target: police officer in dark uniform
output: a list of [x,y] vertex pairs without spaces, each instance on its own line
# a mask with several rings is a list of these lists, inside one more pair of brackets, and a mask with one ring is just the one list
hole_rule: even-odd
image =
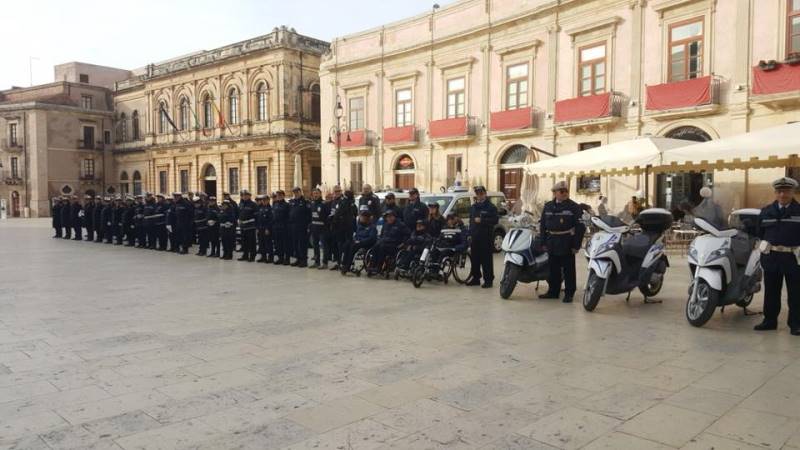
[[392,192],[388,192],[385,197],[383,203],[381,206],[381,214],[385,213],[390,209],[394,210],[397,217],[401,217],[403,212],[401,207],[397,204],[396,199],[396,195]]
[[83,213],[83,218],[84,226],[86,230],[86,239],[89,241],[94,241],[95,227],[93,220],[94,218],[94,211],[96,207],[94,197],[90,195],[85,195],[85,203]]
[[220,249],[220,227],[219,220],[221,211],[219,205],[217,204],[215,196],[210,196],[208,199],[207,217],[209,246],[210,244],[210,251],[207,257],[220,257],[219,247]]
[[278,190],[276,193],[276,199],[272,206],[273,216],[273,235],[276,257],[276,264],[290,265],[290,247],[288,226],[289,216],[289,206],[285,199],[285,194],[283,190]]
[[441,215],[440,210],[439,204],[436,202],[431,202],[427,204],[429,213],[427,220],[427,231],[429,235],[435,238],[438,237],[441,231],[445,227],[446,223],[445,218]]
[[197,256],[207,256],[209,239],[208,234],[208,213],[204,198],[197,196],[194,200],[195,207],[194,210],[194,230],[197,236],[198,247]]
[[289,228],[292,250],[295,260],[291,265],[304,268],[308,266],[308,248],[309,238],[308,233],[311,220],[311,204],[303,195],[301,187],[294,187],[292,191],[294,197],[289,203]]
[[262,263],[272,263],[274,251],[272,240],[272,234],[273,218],[269,195],[258,195],[256,199],[259,206],[256,219],[258,251],[260,256],[257,262]]
[[[144,197],[138,194],[135,198],[133,221],[134,226],[133,233],[134,234],[137,248],[146,248],[146,234],[144,226]],[[151,195],[148,192],[147,195]]]
[[764,320],[753,328],[758,331],[776,330],[781,307],[782,286],[785,280],[787,290],[788,316],[787,323],[792,335],[800,337],[800,204],[793,198],[798,186],[798,181],[788,177],[783,177],[773,182],[776,200],[761,210],[760,218],[761,250],[761,263],[764,273]]
[[126,211],[125,202],[125,198],[119,196],[115,201],[115,207],[113,212],[114,240],[114,245],[123,245],[124,235],[123,218]]
[[127,242],[124,246],[131,247],[135,246],[136,232],[135,224],[136,218],[136,206],[134,197],[128,197],[125,211],[123,215],[123,222],[124,234]]
[[554,185],[552,189],[554,200],[547,202],[543,209],[540,224],[540,233],[549,258],[549,264],[550,274],[548,280],[548,291],[538,297],[544,299],[558,299],[560,294],[562,279],[564,283],[564,303],[571,303],[574,297],[576,286],[575,254],[580,250],[585,232],[585,226],[581,219],[583,211],[580,205],[570,199],[568,184],[563,180]]
[[222,249],[222,254],[221,259],[231,261],[235,244],[236,226],[237,221],[236,216],[236,211],[233,206],[234,202],[229,199],[223,199],[222,206],[219,214],[220,234],[220,238]]
[[103,241],[105,230],[105,223],[102,217],[102,212],[108,204],[108,197],[96,197],[95,207],[93,211],[93,224],[95,231],[96,235],[95,242],[99,243]]
[[174,205],[173,205],[175,225],[173,229],[177,246],[177,252],[180,254],[188,254],[188,251],[191,246],[192,234],[191,236],[194,215],[193,210],[193,206],[180,192],[174,192],[173,197]]
[[379,217],[381,213],[381,203],[379,198],[373,193],[372,188],[370,184],[364,184],[362,188],[362,194],[358,201],[358,206],[360,211],[360,207],[366,205],[368,208],[373,218]]
[[311,221],[309,229],[313,246],[314,256],[314,262],[309,268],[327,268],[328,262],[330,255],[329,250],[325,244],[326,237],[329,224],[328,223],[330,211],[328,206],[321,196],[321,191],[316,188],[311,191],[312,198],[310,207],[311,211]]
[[82,239],[82,233],[83,211],[82,206],[80,203],[77,195],[72,195],[72,202],[70,206],[70,218],[74,233],[72,240],[81,241]]
[[109,197],[109,200],[104,207],[101,213],[101,217],[103,224],[103,237],[106,244],[112,244],[113,242],[115,225],[114,227],[114,212],[115,208],[114,203]]
[[61,222],[64,232],[62,238],[65,239],[72,239],[72,212],[71,214],[72,205],[70,201],[70,198],[65,196],[64,199],[63,205],[61,209]]
[[62,201],[58,196],[52,199],[51,215],[52,219],[52,226],[55,230],[55,234],[52,238],[60,238],[63,236],[62,232],[61,217]]
[[470,206],[469,227],[469,232],[471,240],[471,269],[470,280],[466,284],[470,286],[480,285],[481,275],[483,279],[482,289],[492,287],[494,278],[493,261],[494,250],[493,243],[494,226],[498,223],[499,219],[497,208],[488,200],[485,186],[475,186],[474,191],[477,200]]
[[156,247],[156,230],[155,223],[157,218],[157,214],[156,210],[157,206],[153,194],[148,192],[146,196],[144,204],[142,208],[142,233],[144,237],[141,239],[140,244],[142,248],[155,249]]
[[428,215],[428,209],[426,205],[420,201],[419,189],[413,188],[409,192],[409,201],[403,211],[402,220],[409,229],[414,229],[418,220],[426,220]]
[[240,192],[241,201],[239,207],[239,223],[241,231],[242,251],[242,256],[237,260],[251,262],[255,261],[256,247],[256,215],[258,208],[256,204],[251,198],[251,193],[245,189]]
[[167,202],[164,194],[160,193],[156,195],[156,202],[154,224],[154,230],[157,243],[157,247],[159,251],[164,251],[168,250],[169,234],[167,230],[168,216],[171,208],[168,202]]
[[384,216],[384,223],[380,233],[380,237],[372,250],[372,266],[367,268],[368,277],[379,273],[382,269],[386,258],[394,258],[400,248],[408,238],[411,232],[404,222],[397,219],[393,210],[388,210]]

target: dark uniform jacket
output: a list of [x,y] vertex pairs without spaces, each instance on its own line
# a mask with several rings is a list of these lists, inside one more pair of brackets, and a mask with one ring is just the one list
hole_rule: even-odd
[[127,232],[133,229],[135,225],[136,207],[135,205],[130,205],[125,208],[122,218],[123,226],[126,231]]
[[272,230],[273,224],[273,213],[271,205],[264,205],[259,207],[256,217],[256,225],[259,230]]
[[108,206],[101,203],[97,203],[94,208],[92,216],[92,222],[95,230],[105,230],[106,225],[102,215],[103,210]]
[[151,227],[155,225],[158,219],[158,214],[157,210],[158,206],[154,200],[149,200],[145,202],[142,212],[143,216],[143,225],[146,227]]
[[250,200],[241,200],[239,208],[239,223],[242,230],[250,230],[256,228],[256,214],[258,209],[258,205],[254,201]]
[[[475,240],[490,240],[494,231],[494,227],[498,224],[499,218],[497,209],[487,198],[485,201],[473,203],[470,208],[469,225],[470,236]],[[475,219],[480,217],[480,223],[476,223]]]
[[82,224],[82,214],[81,216],[82,207],[78,202],[73,202],[70,208],[71,222],[70,222],[73,227],[80,227]]
[[123,225],[123,218],[125,213],[127,209],[123,204],[114,208],[113,213],[113,225],[122,229]]
[[385,200],[381,207],[381,214],[383,214],[390,210],[394,211],[395,215],[399,219],[403,217],[403,209],[395,202],[392,204],[388,204]]
[[61,211],[61,223],[62,227],[72,227],[71,203],[65,202],[62,207],[60,213]]
[[93,230],[97,226],[94,222],[94,211],[96,206],[94,201],[89,201],[84,208],[84,212],[83,223],[86,228]]
[[415,227],[417,220],[426,220],[428,215],[428,210],[427,205],[418,200],[415,202],[409,202],[404,209],[402,217],[403,221],[407,227],[411,228]]
[[[776,201],[761,210],[759,235],[762,239],[768,242],[773,246],[794,247],[800,246],[800,205],[795,199],[782,210]],[[800,263],[792,253],[771,251],[767,254],[762,254],[761,263],[765,271],[773,272],[793,268],[800,271]]]
[[454,230],[453,232],[445,233],[437,246],[441,248],[451,248],[459,252],[466,250],[467,244],[464,227],[459,223],[453,228],[445,226],[442,230]]
[[287,229],[288,225],[289,217],[289,204],[284,200],[276,200],[273,204],[272,208],[273,218],[273,228],[279,230],[283,230]]
[[170,212],[170,205],[166,201],[156,202],[155,214],[160,215],[154,219],[154,225],[159,226],[163,226],[167,225],[168,221],[168,216]]
[[52,224],[52,228],[61,228],[62,219],[61,214],[62,205],[61,200],[53,205],[51,210]]
[[234,233],[237,221],[236,216],[236,210],[231,206],[227,208],[222,208],[219,213],[219,217],[220,233]]
[[174,215],[175,226],[180,227],[185,227],[185,229],[191,230],[194,216],[193,211],[193,206],[187,199],[183,198],[174,203],[173,209]]
[[360,197],[358,202],[359,210],[362,205],[367,205],[367,206],[374,219],[375,218],[379,217],[381,213],[381,203],[379,198],[373,193],[367,195],[363,195]]
[[307,230],[309,225],[311,222],[311,203],[306,198],[301,196],[300,198],[294,198],[289,201],[289,224],[294,227],[300,230],[305,229]]
[[358,222],[353,238],[354,242],[358,243],[366,247],[370,247],[374,245],[377,241],[378,236],[377,227],[371,223],[367,225]]
[[427,229],[428,234],[433,237],[438,237],[441,231],[446,225],[446,219],[441,215],[435,218],[429,218]]
[[207,230],[208,226],[208,219],[207,210],[206,206],[202,205],[194,209],[194,224],[195,230],[199,231],[203,231]]
[[326,231],[328,226],[330,211],[328,204],[320,199],[311,202],[311,222],[310,227],[313,232],[320,233]]
[[220,208],[215,204],[211,204],[207,210],[207,222],[209,229],[212,233],[218,232],[219,228],[220,212],[221,214]]
[[114,208],[110,202],[104,206],[101,212],[101,220],[105,235],[109,236],[114,226]]
[[426,232],[428,231],[419,232],[415,230],[406,241],[405,244],[410,248],[408,249],[416,254],[421,253],[425,247],[432,239],[431,235]]
[[400,220],[396,220],[393,225],[385,222],[381,230],[381,243],[388,246],[399,246],[407,240],[410,234],[409,228]]
[[585,232],[585,226],[581,220],[583,211],[578,204],[570,199],[560,202],[550,201],[545,204],[540,221],[540,234],[549,253],[556,255],[569,255],[575,250],[580,249]]
[[[357,208],[351,198],[342,197],[338,200],[333,218],[332,228],[339,233],[352,233],[355,227],[355,223],[358,212]],[[373,221],[377,219],[374,216]]]

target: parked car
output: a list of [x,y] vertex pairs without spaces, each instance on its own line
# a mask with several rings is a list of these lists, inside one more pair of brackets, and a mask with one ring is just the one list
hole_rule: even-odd
[[[421,201],[425,203],[430,203],[435,202],[439,204],[441,213],[445,216],[451,211],[455,211],[465,224],[469,221],[469,211],[474,199],[472,191],[468,188],[463,186],[452,186],[445,192],[433,194],[421,194]],[[487,192],[488,200],[497,207],[501,219],[494,229],[494,252],[501,252],[503,239],[508,231],[512,226],[508,219],[508,207],[504,193],[493,191]]]

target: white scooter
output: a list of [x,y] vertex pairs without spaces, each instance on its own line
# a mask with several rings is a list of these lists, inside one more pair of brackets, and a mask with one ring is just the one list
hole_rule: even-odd
[[591,223],[601,230],[593,235],[586,247],[586,255],[589,260],[589,272],[583,298],[583,307],[590,312],[596,308],[601,297],[606,294],[628,294],[627,301],[633,289],[638,288],[645,298],[645,303],[658,303],[647,299],[658,294],[662,288],[664,275],[669,264],[665,252],[663,236],[673,222],[672,214],[667,210],[659,208],[652,208],[641,212],[635,222],[641,226],[641,232],[632,232],[630,227],[615,216],[593,217]]
[[695,225],[707,233],[694,239],[689,248],[688,260],[693,279],[689,289],[689,296],[686,306],[686,318],[691,325],[701,327],[711,318],[716,308],[734,304],[744,309],[748,316],[747,308],[752,301],[754,294],[760,291],[763,274],[760,263],[759,240],[757,236],[757,229],[760,209],[742,209],[732,212],[730,222],[733,228],[721,230],[702,218],[694,218]]
[[541,243],[536,239],[535,230],[535,222],[532,214],[526,211],[522,214],[514,216],[509,219],[513,227],[504,237],[501,248],[504,253],[504,270],[500,284],[500,296],[504,299],[510,298],[518,282],[530,283],[548,279],[549,274],[548,255],[543,249]]

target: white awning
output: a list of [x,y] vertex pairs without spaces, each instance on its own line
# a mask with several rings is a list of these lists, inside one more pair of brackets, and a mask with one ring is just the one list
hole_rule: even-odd
[[543,176],[547,175],[560,176],[587,174],[626,174],[643,172],[648,166],[659,166],[662,162],[662,153],[667,150],[687,146],[690,141],[657,137],[642,137],[636,139],[618,142],[587,150],[576,152],[550,159],[544,160],[528,165],[526,169],[529,174]]
[[662,172],[673,169],[701,167],[714,168],[777,167],[786,165],[787,160],[796,159],[800,151],[800,123],[793,123],[721,139],[669,150],[664,152]]

